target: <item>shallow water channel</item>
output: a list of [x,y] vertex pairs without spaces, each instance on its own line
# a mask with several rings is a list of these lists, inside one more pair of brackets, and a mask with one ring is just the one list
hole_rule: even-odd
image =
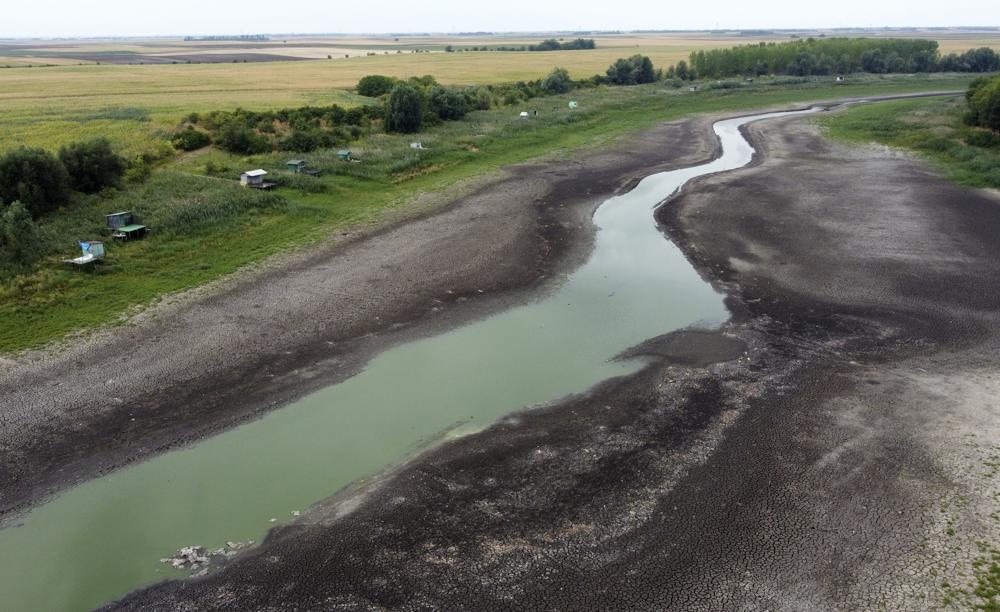
[[28,513],[18,526],[0,530],[0,610],[86,610],[148,583],[187,574],[158,562],[184,545],[220,548],[227,541],[261,540],[267,530],[357,480],[371,476],[415,453],[427,442],[482,429],[509,412],[584,391],[602,380],[636,371],[642,362],[610,361],[616,354],[645,340],[693,324],[719,324],[728,317],[721,296],[700,278],[678,249],[656,227],[651,211],[691,178],[744,166],[754,153],[738,131],[741,123],[788,114],[779,113],[717,122],[714,127],[725,150],[721,157],[705,165],[650,175],[628,193],[605,201],[593,216],[598,229],[593,255],[563,285],[540,301],[515,308],[435,337],[415,341],[384,352],[353,378],[320,391],[264,417],[181,450],[171,452],[76,487]]

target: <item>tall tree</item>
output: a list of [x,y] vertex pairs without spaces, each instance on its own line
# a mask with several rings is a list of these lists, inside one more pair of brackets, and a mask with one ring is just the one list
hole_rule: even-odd
[[69,202],[69,179],[66,169],[59,160],[45,150],[23,147],[12,151],[0,158],[0,201],[21,201],[34,219]]
[[420,91],[406,84],[397,84],[390,93],[386,109],[385,125],[387,130],[393,132],[411,133],[419,131],[422,123],[423,108],[424,104]]

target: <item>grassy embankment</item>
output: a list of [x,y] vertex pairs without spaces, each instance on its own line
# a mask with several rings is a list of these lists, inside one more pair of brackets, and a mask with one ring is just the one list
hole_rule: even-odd
[[823,125],[830,136],[850,142],[861,143],[874,142],[915,151],[939,167],[949,179],[964,186],[1000,189],[1000,138],[981,128],[966,126],[961,119],[967,108],[964,96],[951,97],[896,101],[855,107],[823,119]]
[[[823,98],[965,88],[968,77],[860,78],[842,85],[823,80],[777,85],[759,82],[750,87],[693,93],[655,85],[629,88],[601,88],[524,103],[523,107],[539,109],[541,115],[530,121],[517,120],[518,106],[473,113],[466,120],[446,123],[417,136],[373,135],[352,148],[363,161],[356,164],[337,161],[329,151],[304,156],[325,172],[320,179],[303,178],[279,190],[276,198],[248,194],[233,182],[205,176],[207,163],[231,168],[225,175],[234,179],[239,170],[261,166],[279,172],[286,156],[271,155],[243,158],[214,151],[203,155],[182,157],[170,167],[157,171],[147,184],[105,197],[79,198],[73,205],[42,220],[41,228],[51,243],[65,244],[65,251],[50,254],[32,274],[15,279],[0,288],[0,353],[39,346],[73,331],[109,323],[131,309],[147,305],[163,295],[197,286],[284,250],[323,239],[342,228],[383,223],[387,219],[420,212],[414,197],[422,193],[440,191],[503,166],[558,151],[599,145],[623,133],[694,113],[747,110]],[[74,252],[73,240],[101,237],[104,213],[123,209],[139,210],[155,231],[147,240],[126,244],[109,244],[107,263],[95,274],[63,269],[57,260]],[[420,139],[429,150],[412,151],[407,143]],[[579,100],[582,108],[571,112],[565,103],[571,98]],[[219,206],[219,202],[231,200],[236,204]]]

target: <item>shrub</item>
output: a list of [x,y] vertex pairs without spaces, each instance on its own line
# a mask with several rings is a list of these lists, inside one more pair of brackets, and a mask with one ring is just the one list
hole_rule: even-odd
[[969,109],[969,117],[970,123],[993,130],[995,132],[1000,132],[1000,75],[991,79],[975,79],[970,85],[966,95]]
[[30,212],[21,202],[15,201],[5,208],[0,216],[0,264],[13,264],[11,272],[16,272],[29,266],[39,258],[41,253],[41,246],[37,229]]
[[309,152],[321,147],[329,146],[331,142],[330,137],[321,130],[314,128],[309,129],[299,129],[295,130],[288,136],[280,142],[280,149],[287,151]]
[[423,111],[423,101],[421,95],[414,87],[404,84],[397,84],[390,94],[386,109],[385,127],[387,131],[407,133],[418,132],[421,126]]
[[202,148],[211,144],[211,139],[209,135],[190,126],[185,129],[175,134],[171,139],[171,143],[174,148],[185,151],[192,151]]
[[476,110],[489,110],[492,105],[492,95],[489,89],[485,87],[481,87],[476,91],[475,100],[475,106]]
[[656,77],[652,62],[648,57],[637,54],[627,59],[619,59],[607,69],[606,73],[609,82],[618,85],[633,85],[654,82]]
[[70,195],[68,174],[62,163],[47,151],[40,149],[22,148],[9,152],[0,159],[0,201],[20,201],[30,213],[33,218],[37,218],[43,214],[67,203]]
[[272,147],[268,139],[256,133],[247,127],[240,125],[235,121],[229,121],[220,128],[216,141],[218,146],[230,152],[242,154],[255,154],[270,151]]
[[380,75],[368,75],[359,80],[356,90],[359,95],[370,97],[378,97],[390,93],[397,81],[391,77]]
[[62,147],[59,152],[59,158],[68,173],[71,185],[75,190],[85,193],[96,193],[107,187],[119,187],[126,168],[124,160],[114,153],[108,140],[104,138],[97,138],[91,140],[75,143]]
[[460,119],[466,115],[468,111],[467,103],[464,95],[453,89],[438,86],[432,88],[428,96],[428,105],[431,111],[443,120],[455,120]]
[[573,83],[571,78],[567,70],[560,67],[555,67],[541,83],[541,88],[546,92],[550,94],[559,94],[566,93],[572,89]]

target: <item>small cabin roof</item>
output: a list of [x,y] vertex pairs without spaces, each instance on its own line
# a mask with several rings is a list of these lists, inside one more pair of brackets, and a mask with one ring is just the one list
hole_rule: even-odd
[[260,169],[252,170],[243,173],[244,175],[252,177],[263,176],[267,174],[266,170]]
[[116,217],[118,216],[131,214],[131,211],[120,211],[122,212],[117,212],[105,215],[107,216],[105,217]]
[[306,162],[303,160],[290,160],[286,162],[286,165],[304,165]]

